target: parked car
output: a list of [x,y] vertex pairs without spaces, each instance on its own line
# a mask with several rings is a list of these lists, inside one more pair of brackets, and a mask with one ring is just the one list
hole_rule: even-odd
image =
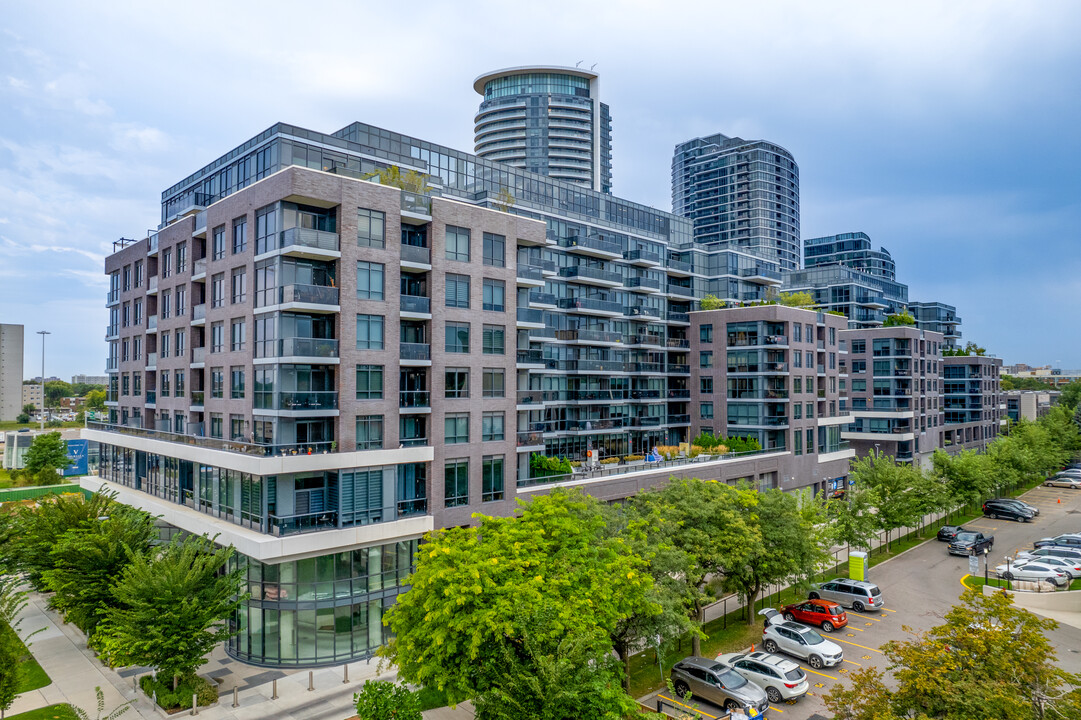
[[988,502],[1000,503],[1005,503],[1020,507],[1031,511],[1034,517],[1040,515],[1040,509],[1017,498],[995,498]]
[[1057,472],[1056,475],[1081,475],[1081,468],[1069,467],[1071,468],[1064,469]]
[[957,526],[947,525],[940,528],[936,536],[938,541],[944,541],[948,542],[953,540],[957,535],[958,533],[968,531],[962,526]]
[[773,608],[765,608],[757,612],[757,614],[764,617],[764,627],[774,623],[779,623],[784,621],[783,617],[779,611]]
[[813,599],[822,598],[833,601],[845,607],[851,608],[858,613],[867,610],[878,610],[884,607],[881,590],[874,583],[843,578],[837,578],[820,585],[813,585],[809,597]]
[[802,697],[809,691],[809,683],[806,673],[794,662],[780,656],[760,651],[748,653],[730,653],[717,656],[716,660],[762,689],[771,703],[779,703],[786,700],[794,700]]
[[683,696],[689,691],[693,697],[702,699],[721,707],[730,712],[738,708],[753,717],[763,716],[768,707],[769,701],[765,691],[719,662],[705,658],[692,656],[677,662],[671,672],[673,687],[678,695]]
[[778,650],[805,660],[812,669],[818,670],[840,664],[843,659],[843,651],[840,646],[824,638],[814,629],[791,622],[783,622],[765,627],[763,631],[763,647],[767,652],[776,654]]
[[1033,519],[1034,515],[1030,510],[1020,507],[1015,504],[992,500],[989,500],[983,503],[983,511],[984,515],[992,519],[1002,518],[1015,520],[1019,522],[1029,522]]
[[1081,549],[1081,534],[1069,533],[1050,538],[1043,538],[1034,542],[1034,547],[1038,549],[1042,547],[1049,546],[1073,548],[1077,548]]
[[798,622],[821,627],[824,632],[830,633],[847,625],[847,616],[843,608],[837,603],[832,601],[819,599],[810,599],[805,601],[784,606],[782,613],[785,619],[790,622]]
[[1019,560],[1024,559],[1040,559],[1048,557],[1054,557],[1061,558],[1068,561],[1074,561],[1081,564],[1081,549],[1073,548],[1064,548],[1053,546],[1044,546],[1044,547],[1028,551],[1017,552],[1016,556]]
[[1033,562],[1048,566],[1064,573],[1069,576],[1071,580],[1081,577],[1081,560],[1051,556],[1044,556],[1037,558],[1018,558],[1014,566],[1021,566]]
[[1069,577],[1061,571],[1042,564],[1037,561],[1033,561],[1017,566],[1011,564],[1008,569],[1006,565],[996,566],[996,573],[1000,578],[1008,580],[1037,581],[1049,581],[1057,587],[1064,587],[1069,585],[1071,581]]
[[1044,482],[1045,487],[1060,487],[1070,489],[1081,489],[1081,474],[1075,475],[1064,475],[1060,474]]
[[956,538],[951,542],[948,548],[949,555],[962,555],[983,554],[985,547],[988,551],[993,547],[994,541],[994,536],[985,536],[982,532],[966,531],[958,534]]

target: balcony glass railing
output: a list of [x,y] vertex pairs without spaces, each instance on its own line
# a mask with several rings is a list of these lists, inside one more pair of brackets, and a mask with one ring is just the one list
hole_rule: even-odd
[[671,414],[667,416],[667,424],[683,425],[690,424],[690,414]]
[[[90,429],[158,440],[217,450],[257,456],[297,455],[336,452],[336,445],[333,441],[283,444],[259,444],[179,433],[153,429],[94,422],[88,422],[86,426]],[[194,424],[199,428],[203,424]]]
[[667,287],[667,293],[687,297],[693,297],[693,288],[670,284]]
[[575,330],[557,330],[555,333],[556,338],[565,341],[576,342],[620,343],[623,339],[623,335],[618,332],[588,329],[577,329]]
[[280,339],[278,343],[278,357],[298,357],[335,358],[339,357],[339,343],[338,339],[322,338],[302,338],[301,337]]
[[670,389],[666,391],[666,397],[671,400],[686,399],[690,399],[690,390],[688,389],[676,388],[678,389]]
[[401,252],[400,256],[403,261],[426,265],[431,264],[430,248],[413,245],[403,244],[401,247]]
[[542,268],[528,265],[519,264],[516,268],[516,276],[524,279],[543,282],[543,272]]
[[668,259],[666,266],[671,270],[679,271],[688,273],[692,272],[693,268],[692,264],[685,261],[672,259]]
[[399,408],[431,408],[430,391],[424,390],[411,390],[409,391],[399,391]]
[[660,290],[661,286],[661,282],[658,280],[650,278],[637,277],[627,278],[624,284],[629,288],[639,288],[656,290]]
[[400,311],[422,314],[430,314],[431,310],[430,298],[421,296],[400,295]]
[[[337,233],[307,228],[294,227],[282,231],[279,236],[280,249],[287,250],[295,247],[308,248],[336,252],[340,251],[340,239]],[[270,247],[259,247],[258,252],[267,252],[276,248]],[[271,245],[274,238],[270,238]]]
[[279,288],[279,303],[301,303],[321,305],[339,305],[339,290],[335,287],[301,284],[291,284]]
[[110,338],[118,336],[118,325],[107,325],[105,333],[106,338]]
[[630,262],[639,262],[657,264],[661,264],[661,257],[659,254],[643,250],[631,250],[623,252],[624,259]]
[[120,295],[119,289],[115,289],[117,290],[112,290],[107,293],[107,305],[111,305],[119,303]]
[[564,246],[570,249],[579,248],[592,250],[622,257],[622,247],[620,243],[607,240],[600,236],[594,236],[573,236],[565,239]]
[[193,306],[192,311],[192,317],[193,321],[205,320],[206,314],[206,304],[200,304]]
[[430,360],[431,356],[430,349],[430,344],[424,343],[400,343],[400,358],[406,360]]
[[408,212],[425,216],[431,216],[432,210],[431,208],[432,204],[430,196],[404,190],[401,191],[401,208],[403,212]]
[[338,408],[338,393],[334,391],[307,391],[305,392],[280,392],[276,394],[278,408],[282,410],[293,411],[324,410],[334,410]]
[[207,271],[207,259],[205,257],[194,261],[193,266],[193,276],[198,275],[205,275]]
[[682,338],[668,338],[665,343],[667,348],[674,349],[686,349],[690,347],[689,340]]
[[400,442],[403,447],[410,447],[427,446],[430,444],[428,438],[424,437],[400,437]]
[[147,317],[147,330],[152,331],[156,330],[158,326],[158,315],[151,315]]
[[667,314],[667,318],[669,322],[685,323],[689,324],[689,313],[674,311],[669,311]]
[[205,401],[205,391],[199,391],[193,390],[190,394],[190,404],[193,406],[203,406]]
[[660,318],[662,315],[662,311],[657,308],[645,306],[629,306],[623,308],[623,315],[630,317],[649,317]]
[[[340,514],[334,511],[280,516],[270,514],[268,520],[269,532],[274,535],[281,536],[326,530],[341,527],[389,522],[413,515],[424,515],[427,511],[427,498],[417,498],[400,501],[388,507],[358,510]],[[342,521],[339,525],[339,516]]]
[[145,404],[150,405],[156,404],[156,391],[152,390],[148,390],[145,395]]
[[557,299],[554,294],[540,291],[531,291],[528,296],[529,304],[540,304],[553,306],[557,305]]
[[522,364],[543,364],[543,354],[542,350],[536,349],[530,349],[526,350],[517,350],[517,363]]
[[191,364],[205,363],[205,358],[206,350],[205,346],[203,347],[193,347],[192,349]]
[[157,363],[158,355],[156,352],[148,352],[146,355],[146,367],[155,367]]
[[581,297],[574,297],[570,298],[560,298],[558,307],[569,310],[590,310],[621,315],[623,311],[623,306],[619,303],[595,298]]
[[518,322],[533,324],[543,324],[543,310],[531,308],[517,308],[517,318]]
[[612,284],[622,284],[622,276],[618,273],[612,272],[589,266],[581,265],[561,268],[559,274],[563,277],[572,280],[585,278]]
[[690,374],[690,368],[689,364],[675,363],[669,363],[667,367],[668,372],[675,374]]

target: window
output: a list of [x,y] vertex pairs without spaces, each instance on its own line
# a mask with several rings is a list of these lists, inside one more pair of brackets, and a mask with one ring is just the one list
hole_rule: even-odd
[[161,252],[162,259],[161,264],[161,277],[166,278],[170,277],[172,273],[172,249],[168,249]]
[[468,275],[452,274],[448,273],[446,277],[446,307],[470,308],[470,279]]
[[211,353],[218,353],[223,351],[224,339],[224,324],[221,322],[216,322],[211,324]]
[[794,368],[802,368],[802,353],[799,351],[794,351],[792,354]]
[[485,232],[483,235],[483,264],[488,266],[501,267],[505,267],[506,243],[504,236]]
[[223,368],[219,367],[211,368],[211,398],[224,398],[224,373]]
[[866,360],[855,360],[851,362],[852,368],[852,373],[866,373]]
[[713,378],[700,378],[700,394],[713,394]]
[[125,396],[129,395],[129,388],[130,380],[129,375],[125,373],[121,377],[121,395]]
[[807,454],[814,454],[814,429],[806,429],[806,450]]
[[468,460],[453,460],[445,462],[445,483],[444,494],[446,507],[454,507],[468,504]]
[[469,368],[447,368],[445,372],[445,397],[452,399],[469,397]]
[[504,326],[484,325],[483,328],[482,338],[483,354],[497,355],[501,355],[505,354],[505,330]]
[[866,353],[866,339],[855,339],[851,341],[851,353]]
[[483,397],[498,398],[505,397],[505,374],[503,369],[489,369],[487,368],[483,370],[483,379],[482,383],[483,387]]
[[211,281],[211,306],[215,308],[224,306],[224,273],[219,273],[212,276]]
[[174,375],[175,381],[174,396],[179,398],[185,396],[185,371],[177,370]]
[[814,368],[814,354],[810,351],[806,352],[805,364],[808,369]]
[[133,387],[132,394],[139,397],[142,393],[142,377],[140,372],[136,372],[132,374],[132,385]]
[[236,441],[244,441],[248,439],[245,434],[244,429],[245,422],[242,415],[230,414],[230,439]]
[[700,327],[700,341],[704,343],[713,343],[713,328],[712,324],[706,324],[701,326]]
[[170,374],[166,371],[162,371],[160,379],[160,387],[159,394],[163,397],[169,397],[171,393],[170,386]]
[[231,398],[237,399],[241,399],[245,397],[245,371],[243,367],[232,367],[230,371],[231,383],[230,382]]
[[700,368],[713,368],[713,351],[700,351]]
[[234,255],[246,252],[247,237],[246,233],[247,223],[246,218],[239,218],[233,221],[233,242],[232,251]]
[[793,394],[798,394],[802,393],[802,377],[795,377],[793,380]]
[[358,246],[380,248],[385,248],[385,213],[378,211],[358,208],[357,239]]
[[487,311],[503,312],[505,309],[505,284],[502,280],[486,279],[483,280],[483,309]]
[[225,254],[225,226],[221,226],[213,230],[212,251],[212,258],[215,260],[219,260],[223,258]]
[[792,327],[793,333],[793,342],[802,342],[802,335],[801,328],[802,330],[802,325],[798,323],[793,323]]
[[492,502],[504,499],[504,456],[484,456],[482,463],[482,502]]
[[176,248],[176,270],[177,274],[186,272],[187,268],[187,247],[186,243],[179,243]]
[[469,353],[470,337],[470,323],[465,323],[447,322],[445,329],[445,352],[452,353]]
[[797,420],[802,418],[802,405],[799,403],[794,403],[792,407],[793,411],[793,419]]
[[276,209],[274,205],[257,210],[255,216],[256,225],[255,229],[256,251],[257,256],[277,248],[277,214]]
[[469,442],[469,413],[456,413],[446,415],[444,420],[445,432],[445,444],[461,444]]
[[143,303],[142,299],[136,299],[133,304],[132,311],[133,309],[133,316],[132,323],[137,326],[142,323],[143,315]]
[[246,298],[246,275],[245,268],[237,268],[232,271],[232,303],[237,304],[245,302]]
[[231,351],[241,351],[245,350],[246,342],[246,322],[242,319],[235,319],[231,321]]
[[379,399],[383,398],[384,368],[380,365],[356,365],[356,399],[363,400]]
[[175,342],[174,344],[176,357],[183,357],[185,353],[186,339],[186,331],[182,330],[176,330],[174,336]]
[[384,349],[384,316],[357,314],[357,334],[356,349],[380,350]]
[[162,319],[168,318],[171,316],[172,298],[171,294],[167,291],[166,291],[161,294],[161,310],[160,315]]
[[497,441],[504,441],[505,433],[504,427],[505,423],[505,414],[502,412],[485,412],[482,416],[482,442]]
[[794,433],[794,455],[799,456],[803,454],[803,436],[802,431],[797,429]]
[[828,328],[828,332],[829,342],[830,345],[836,345],[836,329],[831,327],[832,328]]
[[362,262],[357,263],[357,299],[384,300],[384,265],[380,263]]
[[703,419],[714,419],[714,407],[713,402],[702,402],[700,405],[700,417]]
[[170,350],[171,346],[169,332],[162,332],[160,335],[160,358],[168,358],[170,354]]
[[132,360],[140,360],[142,353],[142,337],[137,336],[133,338],[132,347]]
[[175,292],[175,313],[177,317],[182,317],[186,311],[186,288],[177,288]]
[[210,428],[210,437],[219,439],[222,438],[223,428],[223,417],[221,413],[211,413]]
[[384,417],[380,415],[371,415],[367,416],[357,416],[356,421],[356,442],[357,450],[370,450],[383,448],[384,432]]
[[143,276],[143,261],[139,260],[134,265],[134,287],[138,288],[142,286]]
[[446,259],[466,262],[470,262],[470,233],[469,229],[448,225],[446,228]]
[[124,303],[122,311],[122,327],[129,327],[131,323],[131,307],[130,303]]

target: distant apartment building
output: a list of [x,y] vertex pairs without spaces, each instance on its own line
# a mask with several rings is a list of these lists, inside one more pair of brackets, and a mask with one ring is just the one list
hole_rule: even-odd
[[946,356],[942,357],[941,397],[944,424],[943,447],[951,453],[965,449],[982,450],[1002,432],[1006,416],[1006,404],[1000,388],[1001,359],[992,357],[971,355],[967,356]]
[[765,450],[787,451],[774,477],[766,479],[762,486],[786,489],[809,488],[816,492],[843,489],[852,452],[842,440],[842,430],[849,421],[840,369],[845,355],[839,334],[847,327],[843,318],[825,313],[773,304],[691,313],[691,372],[690,385],[693,432],[756,439]]
[[21,392],[22,398],[22,404],[20,408],[28,404],[33,404],[35,408],[39,410],[44,407],[42,387],[39,381],[35,383],[23,384]]
[[804,292],[811,295],[818,309],[840,313],[846,317],[848,328],[870,328],[882,326],[888,314],[900,313],[907,301],[908,286],[885,278],[868,274],[842,265],[834,264],[813,267],[787,273],[784,277],[783,291],[790,293]]
[[935,449],[942,446],[944,427],[941,391],[943,335],[910,326],[845,330],[841,335],[848,348],[847,366],[848,394],[851,407],[851,422],[842,434],[860,457],[874,452],[892,456],[899,461],[927,466]]
[[72,376],[71,384],[81,384],[104,385],[108,385],[109,379],[108,375],[90,375],[81,374]]
[[1003,391],[1006,407],[1006,416],[1010,422],[1017,422],[1023,419],[1032,422],[1047,414],[1051,407],[1057,404],[1061,392],[1054,390],[1043,391],[1021,390]]
[[749,141],[717,133],[678,144],[675,148],[672,164],[672,205],[674,213],[692,220],[695,242],[702,244],[727,243],[730,247],[751,252],[778,265],[784,272],[800,268],[799,168],[790,152],[775,144],[764,141]]
[[15,324],[0,324],[0,421],[14,421],[22,411],[23,404],[23,389],[24,326]]
[[957,314],[956,307],[941,302],[910,302],[907,309],[913,316],[916,322],[916,327],[934,332],[943,333],[947,348],[956,348],[962,336],[960,328],[962,321]]

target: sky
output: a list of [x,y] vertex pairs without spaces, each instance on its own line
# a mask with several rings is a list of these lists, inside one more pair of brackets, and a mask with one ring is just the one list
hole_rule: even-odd
[[36,330],[49,330],[45,375],[102,374],[107,353],[104,260],[118,237],[142,237],[159,223],[161,191],[279,120],[328,133],[357,120],[471,152],[473,117],[480,99],[471,88],[474,77],[500,67],[533,64],[597,66],[602,98],[612,108],[614,194],[669,210],[671,151],[678,142],[715,132],[775,142],[793,153],[800,167],[802,237],[861,230],[892,253],[911,298],[956,304],[965,336],[1006,361],[1081,369],[1081,132],[1081,2],[827,2],[548,2],[544,4],[496,2],[289,2],[43,2],[6,4],[0,19],[0,322],[26,325],[25,376],[39,375],[42,354]]

